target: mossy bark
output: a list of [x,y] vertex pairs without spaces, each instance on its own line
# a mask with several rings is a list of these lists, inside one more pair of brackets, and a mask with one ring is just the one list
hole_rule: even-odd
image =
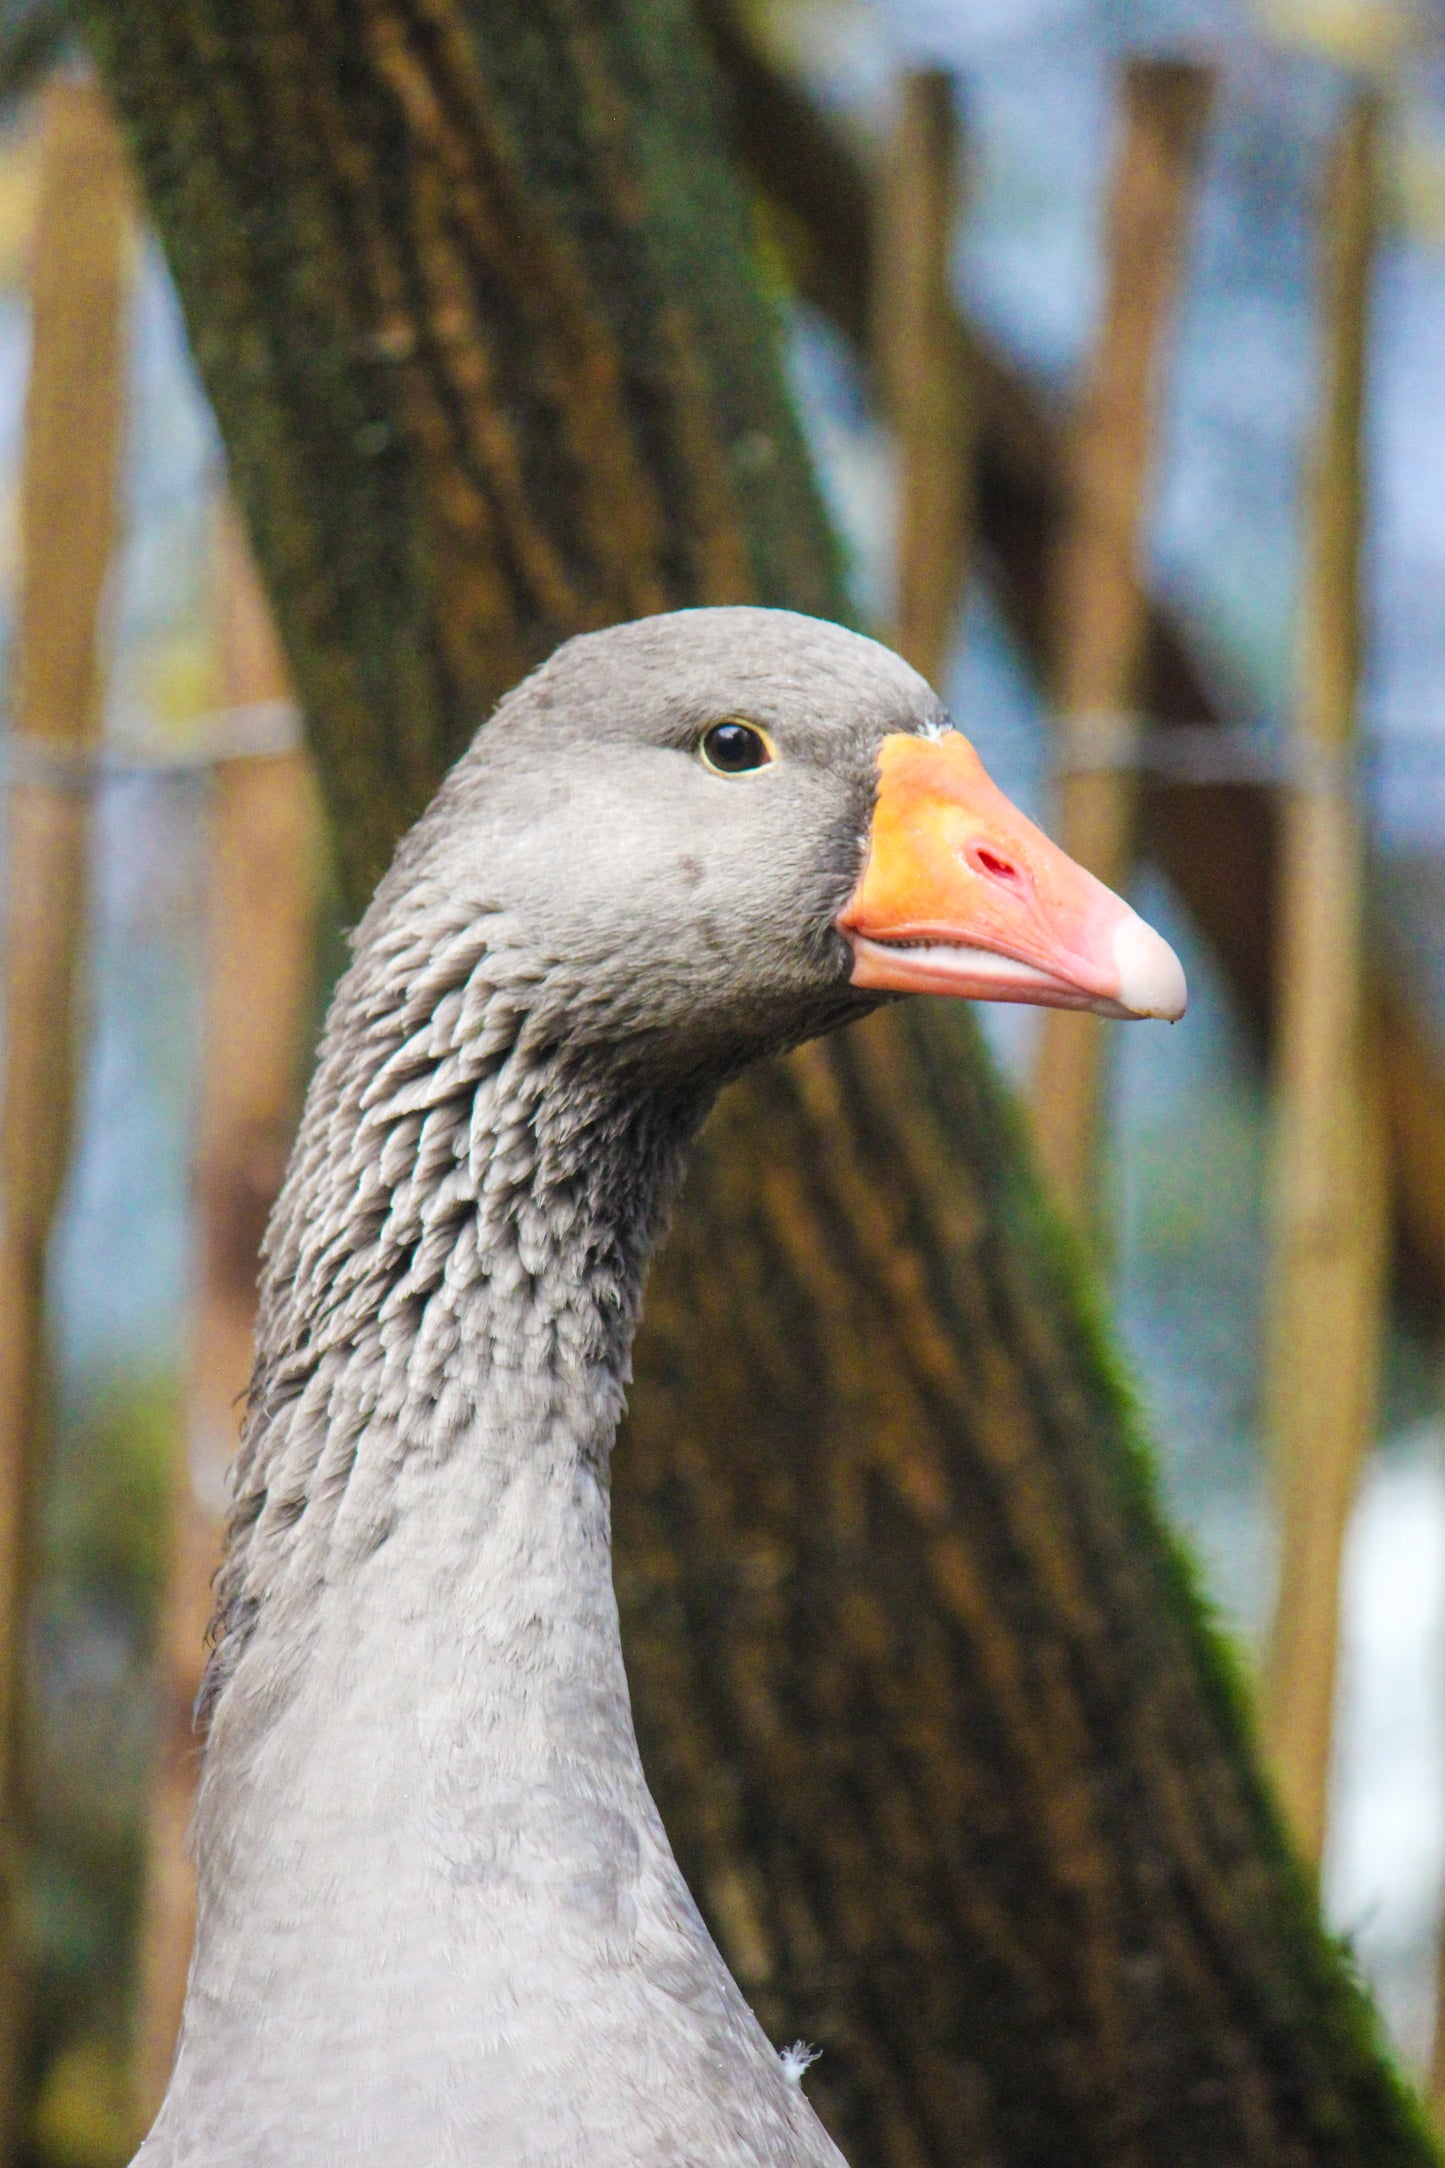
[[[711,1126],[650,1301],[629,1425],[614,1464],[619,1589],[644,1755],[679,1855],[731,1961],[775,2036],[806,2033],[827,2050],[808,2085],[855,2164],[1422,2164],[1435,2156],[1279,1835],[1232,1672],[1160,1524],[1125,1400],[967,1018],[920,1005],[889,1012],[734,1089]],[[693,25],[675,0],[91,0],[93,45],[126,117],[314,729],[353,904],[490,702],[564,633],[657,606],[750,598],[836,612],[837,565],[809,483]]]

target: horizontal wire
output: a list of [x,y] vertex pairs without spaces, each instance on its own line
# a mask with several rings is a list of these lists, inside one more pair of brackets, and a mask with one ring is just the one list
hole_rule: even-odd
[[1137,714],[1101,712],[1059,715],[1054,718],[1052,771],[1059,776],[1117,773],[1143,774],[1176,786],[1243,785],[1317,793],[1353,792],[1402,767],[1424,767],[1445,785],[1445,730],[1372,731],[1337,749],[1315,746],[1256,725],[1166,723]]
[[299,750],[304,742],[304,719],[300,707],[291,700],[278,699],[213,710],[196,719],[194,739],[181,748],[156,747],[105,739],[83,744],[52,740],[13,728],[0,734],[0,774],[12,785],[86,793],[106,781],[140,776],[171,777],[203,774],[223,763],[239,759],[273,757]]
[[[1133,772],[1179,787],[1243,786],[1314,791],[1355,790],[1401,769],[1424,768],[1445,787],[1445,732],[1424,727],[1374,732],[1335,752],[1305,746],[1257,725],[1167,723],[1136,713],[1098,711],[1053,718],[1051,772],[1060,777]],[[113,779],[200,775],[227,761],[292,753],[304,744],[304,715],[295,701],[280,699],[213,710],[197,719],[192,740],[180,748],[163,748],[113,739],[82,745],[53,741],[12,728],[0,733],[0,777],[11,784],[85,792]]]

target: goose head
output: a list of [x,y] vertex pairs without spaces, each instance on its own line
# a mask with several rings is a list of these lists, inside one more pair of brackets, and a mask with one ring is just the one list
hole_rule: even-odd
[[733,607],[676,612],[581,636],[567,644],[499,708],[404,849],[388,887],[487,897],[498,942],[514,941],[565,1006],[569,1043],[606,1045],[611,1059],[715,1074],[836,1025],[889,997],[917,991],[1090,1010],[1115,1018],[1179,1017],[1185,1005],[1184,975],[1172,950],[1127,904],[1069,858],[1004,798],[925,680],[879,644],[833,625],[781,611]]

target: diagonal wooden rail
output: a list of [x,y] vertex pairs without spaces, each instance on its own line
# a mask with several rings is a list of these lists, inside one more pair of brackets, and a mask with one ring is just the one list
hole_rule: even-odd
[[[798,291],[866,355],[872,280],[869,178],[861,162],[801,88],[770,61],[726,0],[695,0],[725,78],[735,149],[775,214],[774,229]],[[1013,633],[1042,677],[1049,655],[1049,577],[1066,508],[1066,423],[986,339],[954,310],[948,328],[958,356],[954,372],[973,387],[973,469],[978,543]],[[1233,781],[1184,787],[1157,776],[1144,781],[1139,846],[1162,866],[1212,945],[1248,1020],[1262,1039],[1269,1033],[1276,965],[1279,821],[1278,793],[1264,783]],[[1445,1306],[1445,1055],[1386,959],[1372,948],[1367,977],[1380,1021],[1378,1053],[1392,1151],[1396,1263],[1402,1287],[1431,1312]],[[1138,680],[1139,710],[1171,722],[1217,726],[1231,719],[1184,621],[1173,609],[1150,599]]]

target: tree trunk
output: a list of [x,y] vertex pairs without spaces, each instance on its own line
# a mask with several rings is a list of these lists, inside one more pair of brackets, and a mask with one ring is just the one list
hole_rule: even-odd
[[[619,1589],[645,1759],[686,1873],[766,2024],[826,2048],[809,2087],[856,2164],[1420,2164],[1435,2157],[1278,1833],[1232,1672],[1161,1526],[1125,1404],[967,1018],[915,1003],[735,1088],[711,1126],[653,1294],[615,1480]],[[516,674],[566,632],[654,606],[753,597],[826,613],[840,606],[834,559],[808,480],[690,19],[667,0],[92,0],[94,44],[127,116],[313,728],[353,905],[476,721]]]

